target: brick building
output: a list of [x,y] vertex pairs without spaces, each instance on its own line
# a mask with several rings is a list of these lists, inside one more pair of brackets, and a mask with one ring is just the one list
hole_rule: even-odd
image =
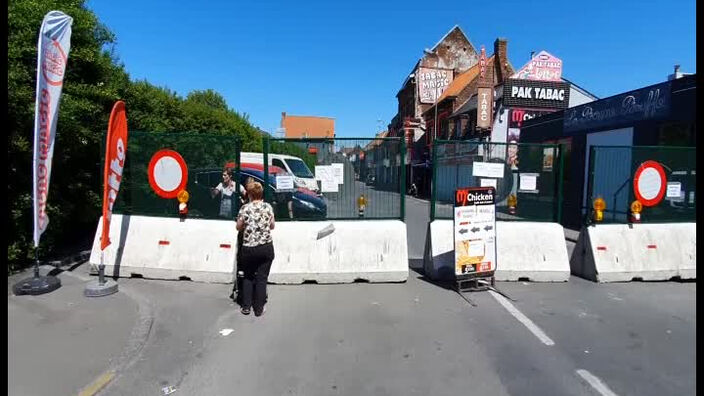
[[[422,114],[427,130],[424,142],[427,146],[432,145],[433,139],[466,139],[472,137],[480,137],[482,133],[477,133],[476,124],[477,95],[479,86],[488,87],[492,89],[503,82],[515,72],[507,58],[507,43],[505,39],[497,38],[494,43],[494,52],[486,61],[483,78],[479,64],[476,64],[463,73],[457,76],[440,97],[435,104],[427,108]],[[464,113],[462,117],[453,116],[461,108],[469,104],[474,104],[474,112]],[[495,99],[497,95],[493,95],[494,99],[490,104],[490,111],[493,116]]]
[[398,101],[398,110],[396,115],[388,126],[388,137],[406,137],[408,147],[406,164],[409,168],[407,174],[408,182],[414,179],[413,174],[415,168],[417,173],[428,172],[429,151],[423,141],[426,131],[426,125],[422,113],[432,106],[457,76],[465,72],[478,62],[478,53],[460,27],[456,25],[430,49],[425,49],[423,55],[413,67],[396,96]]
[[[315,116],[303,116],[289,115],[285,112],[282,112],[280,127],[286,139],[318,139],[329,138],[331,139],[335,137],[334,122],[334,118]],[[332,154],[334,149],[334,145],[332,141],[324,142],[319,141],[315,142],[307,141],[300,144],[303,147],[311,154],[316,155],[316,162],[319,163],[325,162]]]

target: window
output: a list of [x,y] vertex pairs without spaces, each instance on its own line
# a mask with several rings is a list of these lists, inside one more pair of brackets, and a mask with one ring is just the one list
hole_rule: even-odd
[[283,162],[284,161],[282,161],[278,159],[273,159],[272,161],[272,165],[284,169],[282,170],[286,170],[286,168]]
[[289,158],[284,161],[288,164],[291,171],[296,177],[307,178],[313,178],[314,176],[306,165],[302,160]]

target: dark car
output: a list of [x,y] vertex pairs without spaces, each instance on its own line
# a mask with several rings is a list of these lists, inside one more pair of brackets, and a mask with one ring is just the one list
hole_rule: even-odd
[[[275,186],[275,172],[270,172],[267,185],[268,189],[268,200],[274,209],[276,219],[285,219],[290,218],[289,209],[290,205],[294,219],[325,219],[327,215],[327,204],[313,192],[303,188],[285,191],[277,190]],[[191,195],[189,203],[189,216],[197,217],[217,218],[219,207],[219,198],[213,199],[210,195],[210,189],[222,181],[222,169],[202,169],[194,171],[194,181],[188,190]],[[250,177],[263,185],[264,174],[261,170],[249,168],[241,168],[239,178],[240,192],[244,192],[244,184]],[[238,207],[244,202],[240,201],[235,203]]]

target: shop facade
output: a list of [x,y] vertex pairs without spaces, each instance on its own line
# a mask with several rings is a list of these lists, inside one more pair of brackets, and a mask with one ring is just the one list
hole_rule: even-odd
[[[521,142],[534,143],[552,143],[561,144],[566,154],[563,189],[563,226],[580,228],[586,206],[590,147],[597,146],[696,146],[696,75],[690,75],[587,103],[525,121],[521,129]],[[623,164],[631,165],[629,158],[623,158]],[[604,172],[619,172],[603,169]]]

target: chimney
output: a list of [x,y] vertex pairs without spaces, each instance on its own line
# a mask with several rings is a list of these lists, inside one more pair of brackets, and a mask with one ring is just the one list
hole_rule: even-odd
[[504,38],[497,38],[494,43],[494,47],[495,65],[499,67],[495,67],[498,78],[499,83],[505,79],[509,77],[506,72],[508,64],[507,53],[507,40]]
[[535,56],[535,52],[533,51],[531,51],[530,56],[531,61],[534,57]]
[[680,69],[680,65],[674,65],[674,74],[676,75],[678,74]]
[[281,128],[285,128],[284,121],[286,117],[286,112],[282,112],[281,115],[282,116],[280,126]]

